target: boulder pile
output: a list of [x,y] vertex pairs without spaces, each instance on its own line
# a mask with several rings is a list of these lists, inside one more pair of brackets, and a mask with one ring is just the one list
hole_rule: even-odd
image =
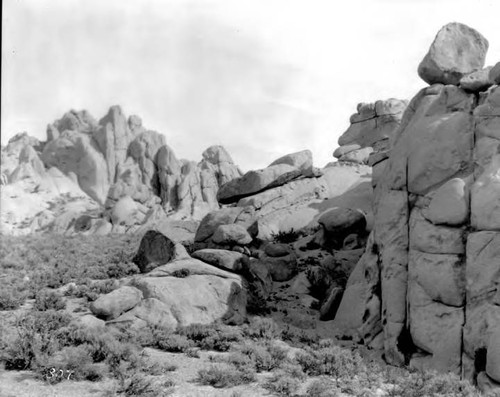
[[[231,247],[237,243],[234,236],[231,242],[226,236],[238,234],[239,241],[247,240],[246,244],[250,243],[249,239],[271,240],[281,233],[308,231],[319,228],[318,218],[321,213],[333,207],[339,206],[358,208],[369,213],[372,193],[370,167],[361,164],[333,163],[322,169],[313,167],[312,154],[308,149],[300,152],[288,154],[274,161],[267,168],[248,172],[244,175],[231,181],[220,188],[217,196],[220,203],[227,206],[208,214],[201,222],[195,237],[195,246],[199,248],[222,246]],[[355,202],[351,201],[352,196],[356,196]]]
[[174,243],[166,236],[156,231],[148,231],[143,237],[134,260],[143,274],[130,280],[125,280],[125,284],[109,293],[102,295],[90,305],[90,309],[95,316],[106,321],[106,325],[125,325],[134,329],[138,329],[148,324],[166,327],[171,329],[196,323],[207,324],[216,321],[223,321],[229,324],[241,324],[246,318],[247,295],[245,282],[242,276],[234,272],[237,269],[224,270],[222,266],[214,266],[189,256],[182,245]]

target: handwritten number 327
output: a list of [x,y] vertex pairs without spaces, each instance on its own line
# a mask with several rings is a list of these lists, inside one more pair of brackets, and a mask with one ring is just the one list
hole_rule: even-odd
[[60,379],[64,378],[64,376],[65,372],[67,376],[66,379],[69,380],[74,373],[74,371],[70,370],[65,370],[61,369],[57,370],[56,368],[51,368],[49,372],[50,373],[46,375],[47,379],[62,378]]

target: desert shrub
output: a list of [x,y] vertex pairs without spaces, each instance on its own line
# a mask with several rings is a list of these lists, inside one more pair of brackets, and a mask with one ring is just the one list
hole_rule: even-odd
[[287,355],[287,351],[281,347],[271,343],[266,343],[264,344],[243,344],[240,348],[241,353],[248,356],[253,362],[257,372],[267,371],[271,371],[277,368],[285,362]]
[[25,299],[25,294],[21,293],[15,288],[5,286],[0,289],[0,311],[10,310],[14,310],[20,307],[24,303]]
[[44,289],[37,292],[35,298],[34,307],[33,305],[34,310],[42,311],[51,310],[62,310],[66,308],[66,302],[59,292],[46,289]]
[[171,379],[167,379],[160,382],[153,378],[139,373],[135,373],[129,378],[124,381],[119,390],[119,393],[128,396],[157,397],[169,396],[173,391],[172,387],[176,384]]
[[194,358],[200,358],[200,351],[198,348],[194,347],[189,347],[183,352],[187,355],[186,356]]
[[340,395],[339,391],[336,387],[335,382],[331,378],[325,377],[320,377],[320,378],[313,380],[307,389],[307,396],[312,397],[339,397]]
[[332,376],[338,380],[345,377],[349,377],[364,370],[364,363],[358,353],[335,346],[321,346],[317,349],[307,348],[306,350],[297,354],[296,359],[299,364],[305,373],[312,376],[327,375]]
[[172,276],[179,278],[184,278],[189,276],[190,274],[190,270],[186,268],[176,269],[172,274]]
[[257,317],[252,318],[249,323],[244,325],[242,329],[245,336],[250,338],[261,339],[272,339],[279,338],[281,334],[281,329],[277,324],[274,319],[270,318],[262,317]]
[[33,367],[38,359],[46,355],[52,355],[59,347],[56,336],[56,331],[61,328],[65,327],[71,322],[71,317],[67,314],[63,312],[57,312],[53,310],[38,312],[30,312],[21,317],[17,320],[15,325],[16,337],[8,346],[5,353],[5,365],[6,369],[29,369]]
[[96,300],[100,295],[109,293],[120,287],[119,284],[115,279],[101,280],[93,281],[89,279],[83,279],[80,284],[74,287],[72,286],[67,290],[66,294],[74,296],[78,298],[84,298],[91,302]]
[[317,334],[309,334],[303,330],[299,330],[295,328],[289,327],[291,326],[286,326],[281,333],[281,339],[287,342],[296,347],[310,346],[318,343],[319,338]]
[[480,394],[468,381],[462,380],[457,376],[452,374],[440,374],[429,371],[423,372],[414,370],[407,373],[407,376],[398,377],[394,377],[394,387],[388,391],[388,396],[400,396],[402,395],[410,397],[438,396],[449,397],[479,397]]
[[108,349],[105,353],[106,357],[105,362],[107,365],[112,376],[117,379],[122,387],[123,388],[131,378],[145,366],[143,361],[139,354],[139,352],[135,346],[128,343],[121,343],[116,340]]
[[212,358],[212,360],[217,361],[225,362],[230,365],[235,367],[238,369],[249,369],[253,371],[255,367],[255,362],[247,355],[240,352],[233,352],[226,357]]
[[205,325],[201,324],[193,324],[188,326],[179,328],[176,332],[180,335],[186,336],[190,340],[192,340],[197,347],[206,350],[227,351],[233,344],[242,341],[242,333],[238,328],[219,324],[209,324]]
[[156,325],[147,324],[146,326],[136,330],[134,334],[135,343],[142,347],[154,347],[156,342],[156,338],[155,336],[156,330],[161,327],[154,326]]
[[226,364],[213,364],[207,369],[200,369],[198,372],[198,381],[204,385],[208,385],[219,388],[231,387],[252,382],[255,380],[255,373],[251,371],[239,369]]
[[156,362],[152,362],[154,363],[149,364],[142,368],[142,371],[148,374],[154,376],[158,376],[166,374],[170,372],[176,371],[178,367],[176,365],[172,364]]
[[286,244],[296,242],[301,235],[300,232],[296,231],[292,228],[290,230],[286,231],[281,231],[277,233],[272,233],[271,236],[272,237],[274,242]]
[[283,371],[276,371],[268,380],[264,385],[265,388],[280,396],[292,396],[297,395],[301,385],[301,381]]
[[[28,297],[34,297],[38,290],[46,288],[57,288],[73,281],[77,282],[85,278],[96,279],[106,279],[110,277],[120,277],[136,272],[131,260],[137,248],[139,236],[128,235],[88,236],[79,235],[75,236],[67,236],[47,233],[23,236],[2,236],[2,244],[0,244],[0,271],[6,275],[21,274],[28,276],[30,280],[27,284]],[[11,286],[23,290],[24,281],[19,278]]]
[[102,369],[97,365],[93,363],[92,358],[86,345],[76,346],[70,346],[66,347],[50,356],[43,356],[37,358],[35,370],[39,377],[51,383],[55,383],[64,380],[85,380],[96,381],[102,379]]
[[139,349],[132,336],[124,332],[112,329],[106,329],[104,333],[101,329],[94,329],[85,327],[81,327],[73,323],[68,326],[60,329],[54,335],[58,342],[59,346],[74,346],[85,345],[91,356],[93,361],[97,363],[104,362],[113,365],[120,361],[126,361],[138,365],[141,361],[139,355]]
[[160,349],[169,352],[183,352],[192,347],[192,343],[187,337],[183,335],[173,334],[166,334],[159,338],[156,342],[156,346]]
[[132,275],[140,273],[139,267],[130,260],[128,261],[108,264],[106,271],[108,278],[118,279]]

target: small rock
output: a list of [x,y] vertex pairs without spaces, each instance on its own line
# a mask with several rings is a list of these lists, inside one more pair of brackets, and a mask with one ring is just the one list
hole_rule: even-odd
[[492,67],[488,67],[483,69],[476,71],[464,76],[460,80],[460,87],[466,90],[475,92],[484,91],[495,83],[490,79],[489,74]]
[[282,257],[290,254],[291,252],[290,248],[285,244],[273,243],[269,243],[265,245],[264,250],[265,254],[271,257]]
[[244,255],[242,253],[220,249],[204,249],[196,251],[192,254],[192,257],[203,261],[204,262],[217,267],[235,272],[241,272],[241,262]]

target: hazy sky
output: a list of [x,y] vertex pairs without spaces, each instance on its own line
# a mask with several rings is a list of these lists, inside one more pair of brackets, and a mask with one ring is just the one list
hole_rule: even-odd
[[120,104],[127,115],[138,114],[146,127],[163,133],[178,157],[199,160],[204,149],[212,144],[223,144],[243,169],[264,167],[281,155],[307,148],[313,151],[316,165],[321,166],[333,160],[332,153],[358,103],[390,98],[409,98],[426,84],[418,78],[416,69],[440,27],[451,21],[463,22],[481,32],[490,42],[487,65],[500,61],[500,0],[489,0],[276,0],[3,0],[2,49],[2,108],[1,123],[2,145],[17,132],[24,131],[45,140],[46,126],[69,110],[87,109],[99,120],[111,105]]

